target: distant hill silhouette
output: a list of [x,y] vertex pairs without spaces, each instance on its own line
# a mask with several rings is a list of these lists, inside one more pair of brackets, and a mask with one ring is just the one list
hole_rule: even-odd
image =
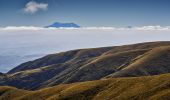
[[0,72],[0,75],[2,75],[4,74]]
[[47,28],[49,27],[62,28],[79,28],[80,26],[74,23],[64,23],[56,22],[51,25],[45,27]]

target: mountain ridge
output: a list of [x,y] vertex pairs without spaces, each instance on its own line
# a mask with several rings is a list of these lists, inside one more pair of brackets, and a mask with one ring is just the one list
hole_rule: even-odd
[[[151,42],[135,44],[119,46],[107,47],[98,48],[84,49],[73,50],[59,53],[51,54],[41,58],[21,64],[10,71],[4,76],[0,76],[0,85],[4,85],[13,86],[22,89],[34,90],[57,85],[61,84],[65,84],[79,82],[98,80],[113,77],[138,77],[150,75],[156,75],[168,73],[170,72],[169,66],[170,54],[169,48],[170,42],[163,41],[165,42]],[[142,57],[147,58],[148,64],[144,63],[138,63],[135,65],[140,67],[130,67],[134,70],[123,71],[130,68],[128,67],[131,66],[137,62],[141,62],[140,61]],[[148,54],[153,53],[152,56]],[[158,54],[161,56],[154,56]],[[148,59],[151,57],[152,59]]]

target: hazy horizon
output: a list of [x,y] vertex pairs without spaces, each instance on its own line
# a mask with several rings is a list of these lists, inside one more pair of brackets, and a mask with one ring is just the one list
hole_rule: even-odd
[[48,54],[61,52],[75,49],[90,48],[103,47],[110,46],[114,46],[130,44],[138,43],[142,42],[163,41],[169,41],[170,33],[169,35],[170,30],[166,28],[166,29],[162,28],[158,29],[157,28],[149,29],[143,28],[139,30],[140,29],[129,29],[131,30],[125,29],[103,29],[101,28],[97,29],[95,28],[87,29],[43,29],[36,30],[29,28],[31,29],[17,29],[19,30],[7,28],[9,29],[3,30],[0,29],[0,50],[1,48],[0,57],[0,72],[6,72],[20,64],[46,55]]

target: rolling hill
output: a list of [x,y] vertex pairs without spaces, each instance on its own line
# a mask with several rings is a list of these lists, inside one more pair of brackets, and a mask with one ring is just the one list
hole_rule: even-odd
[[34,90],[57,85],[60,84],[65,84],[79,82],[90,81],[104,79],[109,78],[130,77],[134,77],[149,76],[163,74],[170,72],[170,42],[163,41],[165,42],[151,42],[128,45],[109,47],[98,48],[84,49],[74,50],[53,54],[48,55],[42,58],[27,62],[20,65],[11,70],[6,74],[0,77],[0,86],[11,86],[16,87],[20,89]]
[[70,84],[63,84],[38,90],[32,91],[28,91],[15,88],[11,87],[3,86],[0,87],[0,100],[169,100],[170,98],[170,74],[163,74],[161,75],[149,76],[125,78],[108,78],[110,79],[91,81],[74,83]]
[[148,52],[147,52],[140,56],[135,59],[134,60],[134,61],[127,66],[121,69],[123,70],[116,72],[109,76],[116,77],[121,77],[136,76],[153,75],[157,75],[163,73],[169,73],[170,71],[170,66],[169,68],[170,64],[169,62],[170,60],[170,46],[165,46],[161,47],[157,47],[153,49]]

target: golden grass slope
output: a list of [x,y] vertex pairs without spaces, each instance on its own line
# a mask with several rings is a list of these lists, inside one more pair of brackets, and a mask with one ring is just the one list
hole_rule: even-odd
[[170,69],[170,62],[169,64],[170,58],[169,60],[170,56],[170,46],[159,46],[161,47],[157,47],[135,58],[133,62],[126,67],[119,71],[108,76],[116,77],[120,77],[137,76],[154,75],[156,75],[165,73],[169,73]]
[[89,59],[95,57],[99,57],[104,54],[113,54],[115,53],[128,51],[135,50],[148,49],[148,50],[153,48],[161,46],[165,46],[170,45],[170,41],[160,41],[158,42],[150,42],[134,44],[129,45],[117,46],[109,47],[95,48],[85,49],[73,50],[65,52],[58,53],[54,54],[48,55],[39,59],[33,60],[35,61],[30,61],[22,64],[9,71],[8,73],[13,73],[26,70],[34,69],[50,65],[54,64],[58,64],[63,63],[74,61],[75,63],[75,60]]
[[63,84],[52,87],[42,89],[34,91],[30,91],[20,90],[15,88],[9,87],[0,87],[0,100],[169,100],[170,98],[170,74],[164,74],[160,75],[154,76],[149,76],[125,78],[112,78],[104,80],[91,81],[75,83],[71,84]]
[[0,85],[3,86],[5,85],[12,86],[22,89],[34,90],[46,87],[53,86],[60,84],[67,84],[69,83],[80,82],[98,80],[107,77],[125,77],[155,75],[163,74],[166,73],[170,73],[170,42],[166,41],[164,42],[151,42],[143,43],[128,45],[109,47],[99,48],[83,49],[75,50],[48,55],[44,57],[28,62],[22,64],[10,71],[6,74],[0,76]]

